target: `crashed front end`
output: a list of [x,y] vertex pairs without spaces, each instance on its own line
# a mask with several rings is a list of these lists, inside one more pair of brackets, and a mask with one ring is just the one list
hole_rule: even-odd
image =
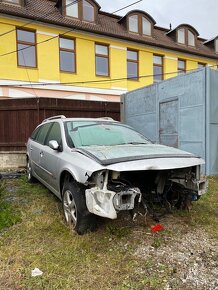
[[129,163],[122,163],[110,166],[106,169],[95,172],[90,176],[87,182],[87,188],[85,192],[87,208],[92,213],[99,216],[116,220],[118,212],[126,210],[129,211],[133,211],[141,205],[145,208],[149,202],[160,202],[166,205],[170,208],[174,207],[179,208],[185,208],[186,205],[192,201],[198,200],[207,190],[207,183],[206,179],[201,177],[200,172],[200,164],[186,167],[169,169],[169,161],[165,160],[168,164],[165,166],[153,167],[149,165],[143,170],[140,164],[141,160],[132,163],[131,167]]

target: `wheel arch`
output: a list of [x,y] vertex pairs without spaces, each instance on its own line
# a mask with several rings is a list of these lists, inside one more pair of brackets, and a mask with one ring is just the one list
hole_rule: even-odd
[[73,180],[77,182],[77,181],[75,177],[72,173],[73,172],[67,171],[69,170],[66,170],[62,171],[62,172],[60,176],[59,183],[60,194],[62,198],[62,192],[65,180],[72,181],[73,181]]

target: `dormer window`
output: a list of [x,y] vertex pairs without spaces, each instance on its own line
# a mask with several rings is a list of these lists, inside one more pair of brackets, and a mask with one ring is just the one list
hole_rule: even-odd
[[218,37],[215,41],[215,52],[218,53]]
[[150,15],[143,11],[139,10],[134,10],[132,11],[131,11],[125,16],[123,18],[119,20],[119,23],[123,24],[123,26],[126,26],[127,30],[131,33],[135,33],[144,36],[152,36],[153,31],[153,27],[156,23],[155,21]]
[[78,2],[72,2],[72,0],[66,0],[66,15],[71,17],[78,18],[79,16],[78,6]]
[[94,20],[94,8],[89,2],[84,0],[83,3],[83,20],[91,22],[95,21]]
[[188,31],[188,45],[191,46],[195,46],[195,37],[194,33],[192,33],[189,29]]
[[177,33],[177,41],[180,45],[181,44],[189,46],[194,47],[196,46],[196,40],[198,35],[199,35],[197,31],[191,26],[186,24],[187,25],[181,25],[174,30],[171,31],[167,34],[173,36],[175,30]]
[[217,54],[218,54],[218,36],[217,36],[213,38],[204,42],[203,44],[209,48],[214,52]]
[[183,28],[178,29],[178,33],[177,31],[178,35],[178,43],[185,44],[185,29]]
[[128,17],[129,23],[129,32],[137,33],[143,35],[151,36],[152,32],[151,26],[151,22],[148,19],[141,15],[132,15]]
[[97,11],[97,6],[90,1],[83,0],[79,1],[65,0],[66,5],[65,12],[66,16],[72,17],[81,20],[89,22],[95,22]]
[[129,31],[132,32],[137,33],[139,32],[138,21],[138,15],[132,15],[134,16],[130,16],[129,19]]
[[142,18],[142,31],[143,35],[149,35],[150,37],[151,33],[151,23],[147,18],[143,17]]
[[15,4],[20,5],[20,3],[21,5],[20,0],[4,0],[0,1],[0,2],[7,3]]

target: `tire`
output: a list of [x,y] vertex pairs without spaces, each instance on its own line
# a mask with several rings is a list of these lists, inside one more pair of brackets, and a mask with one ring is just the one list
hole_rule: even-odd
[[32,170],[31,163],[28,157],[27,162],[27,179],[29,183],[36,183],[37,182],[36,178],[32,175]]
[[85,197],[85,188],[81,186],[76,182],[74,181],[70,181],[66,180],[64,183],[62,194],[62,202],[65,219],[68,224],[72,230],[76,231],[79,235],[82,235],[88,232],[93,231],[95,230],[96,226],[96,222],[95,215],[91,214],[88,210],[86,206]]

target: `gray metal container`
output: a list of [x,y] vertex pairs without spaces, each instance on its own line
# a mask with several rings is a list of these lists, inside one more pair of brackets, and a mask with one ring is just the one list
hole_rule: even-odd
[[218,71],[210,68],[204,68],[145,87],[124,94],[121,99],[121,121],[133,127],[146,136],[154,142],[176,147],[193,153],[205,159],[206,164],[203,170],[206,175],[214,175],[218,174]]

